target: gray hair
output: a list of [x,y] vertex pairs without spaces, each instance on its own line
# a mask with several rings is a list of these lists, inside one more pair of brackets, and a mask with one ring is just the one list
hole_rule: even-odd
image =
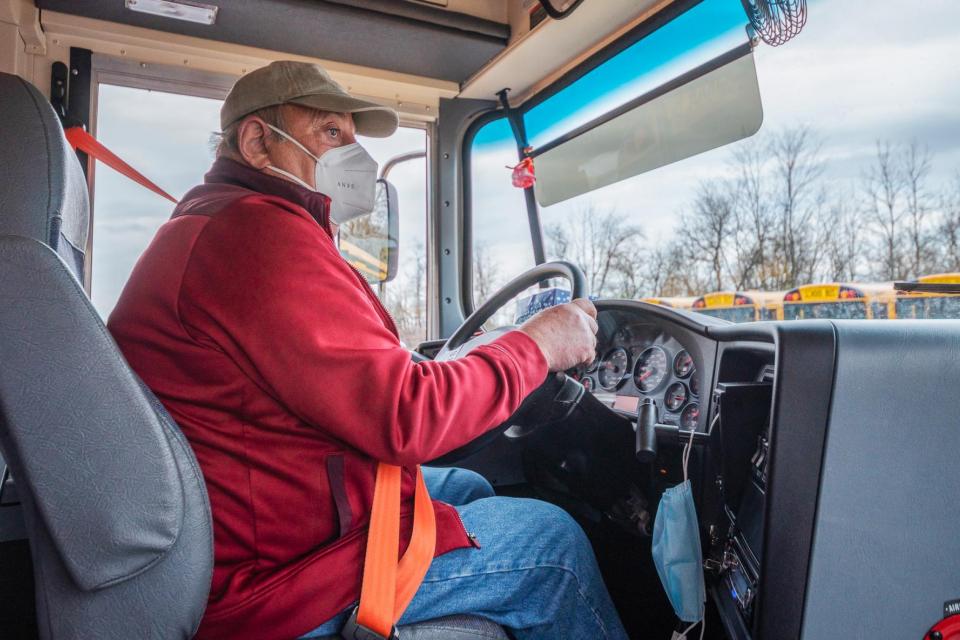
[[[211,148],[217,157],[228,155],[239,155],[238,132],[241,123],[249,116],[257,116],[265,122],[282,130],[286,130],[285,121],[283,115],[283,105],[273,105],[253,112],[229,125],[221,132],[212,132],[210,139]],[[283,137],[271,130],[268,134],[277,141],[283,141]]]

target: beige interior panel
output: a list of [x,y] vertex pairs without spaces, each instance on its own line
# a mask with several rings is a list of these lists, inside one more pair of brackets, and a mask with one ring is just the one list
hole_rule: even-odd
[[238,76],[278,59],[294,59],[320,63],[351,92],[370,97],[399,110],[405,119],[427,121],[435,119],[440,98],[451,98],[457,95],[458,87],[456,83],[267,50],[169,33],[48,11],[41,13],[41,21],[47,39],[48,57],[45,62],[47,71],[55,60],[68,61],[70,47],[83,47],[94,52],[133,60],[145,64],[179,65],[200,70]]
[[517,104],[552,81],[593,53],[668,5],[675,0],[584,0],[574,14],[563,20],[546,19],[532,30],[523,30],[523,21],[528,20],[531,3],[520,0],[514,0],[510,6],[511,31],[520,35],[506,50],[492,60],[465,83],[460,96],[468,98],[495,99],[497,92],[504,88],[511,88],[511,102]]
[[518,0],[406,0],[407,2],[445,9],[456,13],[460,13],[504,24],[508,23],[508,5],[512,4]]

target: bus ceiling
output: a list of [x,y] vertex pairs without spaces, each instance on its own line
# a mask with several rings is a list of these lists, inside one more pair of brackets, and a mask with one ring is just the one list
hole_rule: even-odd
[[[286,0],[209,0],[199,3],[211,8],[212,24],[162,16],[142,10],[163,6],[165,0],[99,0],[79,3],[72,0],[0,0],[0,23],[19,25],[21,39],[29,45],[25,52],[52,61],[68,62],[71,46],[148,65],[165,65],[235,76],[275,59],[290,57],[320,62],[353,91],[392,104],[412,119],[434,120],[440,99],[460,97],[495,101],[498,91],[509,87],[511,103],[522,101],[667,6],[675,0],[552,0],[550,8],[566,17],[554,20],[537,0],[303,0],[297,3]],[[26,78],[44,89],[48,83],[42,65],[31,61],[22,64]],[[5,52],[0,51],[0,68],[22,71],[4,62]]]

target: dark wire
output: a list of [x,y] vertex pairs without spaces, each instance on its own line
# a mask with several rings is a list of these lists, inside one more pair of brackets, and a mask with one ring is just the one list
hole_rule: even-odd
[[550,17],[556,20],[561,20],[572,14],[579,6],[584,0],[575,0],[572,4],[562,11],[561,11],[554,7],[551,0],[540,0],[540,3],[548,15]]
[[759,37],[766,43],[772,46],[782,45],[800,33],[806,22],[807,16],[807,0],[741,0],[742,4],[750,22]]

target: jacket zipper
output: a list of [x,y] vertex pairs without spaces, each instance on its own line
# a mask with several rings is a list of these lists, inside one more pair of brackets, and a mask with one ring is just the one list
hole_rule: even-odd
[[472,533],[467,531],[466,527],[458,510],[454,507],[452,507],[456,514],[461,527],[467,536],[469,541],[470,545],[479,550],[481,547],[476,535]]
[[388,329],[391,329],[395,336],[399,338],[399,331],[395,319],[379,298],[373,291],[372,288],[356,267],[346,260],[343,262],[347,264],[361,282],[369,296],[374,302],[375,305],[385,313],[390,322]]

